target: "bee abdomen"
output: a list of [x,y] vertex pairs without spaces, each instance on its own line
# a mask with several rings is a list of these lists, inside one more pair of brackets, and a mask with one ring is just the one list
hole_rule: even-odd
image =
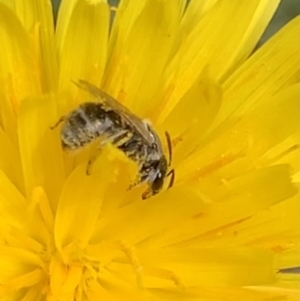
[[101,104],[89,103],[85,103],[77,109],[70,113],[64,124],[62,128],[61,135],[62,145],[65,150],[72,150],[87,145],[98,137],[109,132],[113,129],[113,121],[109,117],[106,111],[102,108]]

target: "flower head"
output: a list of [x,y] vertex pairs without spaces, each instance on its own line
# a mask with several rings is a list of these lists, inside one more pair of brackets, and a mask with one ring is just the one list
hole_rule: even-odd
[[[55,300],[59,301],[124,300],[296,300],[299,296],[298,275],[283,270],[299,266],[299,203],[295,185],[299,180],[299,49],[298,37],[299,17],[293,20],[266,44],[250,56],[257,42],[280,2],[263,0],[247,1],[191,1],[186,8],[186,1],[152,0],[135,1],[122,0],[110,29],[110,8],[105,0],[63,0],[54,30],[50,0],[23,1],[0,1],[0,77],[1,93],[0,140],[0,297],[6,300]],[[73,83],[81,79],[97,85],[141,118],[149,118],[160,137],[168,130],[172,141],[172,163],[176,176],[175,185],[146,200],[140,200],[146,185],[127,190],[138,171],[137,164],[109,143],[98,154],[93,145],[74,152],[63,152],[58,127],[50,128],[62,117],[82,103],[94,100]],[[86,173],[88,161],[95,156],[90,174]],[[167,143],[161,138],[166,155]]]

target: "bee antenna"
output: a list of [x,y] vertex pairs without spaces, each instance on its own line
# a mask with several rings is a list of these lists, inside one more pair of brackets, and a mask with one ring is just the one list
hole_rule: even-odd
[[168,189],[172,187],[174,183],[175,179],[175,170],[173,169],[169,171],[167,175],[167,176],[171,176],[170,183],[169,181]]
[[166,131],[165,130],[165,134],[167,142],[169,155],[169,161],[168,166],[171,166],[172,162],[172,144],[170,134]]

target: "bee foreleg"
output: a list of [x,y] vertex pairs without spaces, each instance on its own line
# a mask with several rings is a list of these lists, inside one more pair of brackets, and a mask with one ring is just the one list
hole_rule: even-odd
[[130,184],[127,190],[130,190],[135,187],[139,185],[140,183],[141,185],[141,179],[139,178],[137,178],[134,182]]
[[151,188],[148,188],[147,190],[142,193],[142,199],[145,200],[149,198],[153,195]]

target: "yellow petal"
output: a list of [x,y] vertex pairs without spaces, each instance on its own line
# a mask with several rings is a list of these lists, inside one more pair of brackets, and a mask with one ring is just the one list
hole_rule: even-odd
[[[149,273],[152,269],[151,277],[155,277],[155,269],[160,269],[169,271],[179,278],[183,286],[193,287],[194,286],[209,286],[217,284],[221,286],[226,285],[233,285],[237,286],[244,285],[251,285],[266,284],[274,282],[275,278],[275,271],[273,265],[273,256],[271,252],[263,250],[251,248],[225,248],[217,249],[206,248],[208,249],[185,249],[181,250],[177,249],[161,249],[157,250],[153,249],[143,249],[139,250],[139,257],[143,265],[146,277],[149,267]],[[145,286],[147,286],[147,279],[145,276]]]
[[168,129],[172,137],[176,138],[181,135],[186,135],[187,130],[191,130],[196,127],[200,135],[199,140],[203,134],[204,135],[217,113],[220,107],[221,103],[222,94],[220,86],[216,83],[206,74],[202,74],[197,81],[188,91],[175,107],[167,118],[163,123],[164,128]]
[[[220,75],[220,79],[223,83],[236,68],[238,66],[245,60],[246,60],[251,53],[261,37],[272,18],[279,5],[281,0],[270,1],[266,0],[260,0],[257,4],[257,6],[253,15],[250,20],[249,24],[244,29],[244,33],[240,40],[238,45],[232,45],[232,49],[234,53],[229,61],[226,62],[226,58],[224,56],[223,61],[228,69],[224,73]],[[236,26],[233,31],[236,32]],[[245,22],[245,20],[242,21]],[[240,21],[239,24],[240,27]]]
[[[203,204],[199,198],[193,193],[188,190],[179,187],[161,193],[155,197],[151,198],[151,201],[139,202],[125,207],[115,211],[114,213],[104,218],[103,227],[100,234],[100,239],[121,239],[129,242],[133,244],[147,238],[152,235],[169,226],[171,227],[181,220],[188,218],[199,212],[203,208]],[[163,211],[164,213],[164,218],[160,218]],[[138,229],[135,225],[139,225]]]
[[[72,173],[65,184],[59,204],[56,216],[55,227],[55,232],[56,244],[59,250],[60,249],[74,241],[83,246],[87,243],[93,232],[93,227],[94,227],[99,215],[104,193],[106,181],[101,180],[101,178],[94,178],[96,177],[86,175],[86,166],[83,165]],[[73,189],[77,186],[76,190]]]
[[18,291],[15,295],[16,295],[16,300],[27,301],[33,301],[31,300],[41,301],[42,295],[41,297],[41,293],[40,295],[41,290],[39,285],[36,286],[28,288],[25,294],[24,295],[22,290]]
[[7,281],[2,282],[0,289],[0,295],[4,292],[6,296],[9,293],[22,289],[34,286],[35,285],[44,280],[46,277],[45,273],[40,269],[36,269],[31,272],[29,272],[18,277],[16,277]]
[[5,282],[9,280],[20,276],[33,271],[35,268],[43,266],[40,257],[36,254],[18,248],[14,248],[5,246],[0,246],[0,252],[1,256],[0,259],[2,268],[0,272],[0,279],[1,283]]
[[[249,2],[234,0],[224,0],[219,2],[204,16],[191,33],[182,43],[180,48],[169,65],[166,70],[167,83],[166,84],[166,92],[172,87],[174,88],[162,113],[163,116],[167,116],[170,111],[195,81],[199,74],[207,64],[210,68],[213,78],[220,79],[228,72],[238,64],[251,52],[275,10],[280,1],[257,0]],[[239,24],[238,28],[235,24]]]
[[[62,26],[57,29],[58,33],[65,32],[60,40],[58,40],[60,52],[59,57],[60,72],[59,79],[59,88],[63,91],[70,91],[75,90],[77,93],[77,87],[71,82],[80,79],[85,79],[100,84],[104,70],[106,61],[109,24],[109,9],[106,1],[99,0],[94,1],[78,0],[74,6],[74,8],[70,14],[70,18],[69,22],[58,23]],[[67,103],[58,103],[62,109],[66,109]],[[62,18],[67,16],[60,16]]]
[[37,215],[34,206],[31,208],[27,205],[31,203],[24,199],[24,198],[16,188],[1,171],[0,175],[1,183],[1,197],[0,212],[2,217],[1,224],[0,238],[7,244],[11,246],[18,247],[36,252],[42,252],[44,246],[40,243],[49,244],[49,233],[39,215]]
[[57,85],[57,65],[54,41],[54,30],[52,6],[50,0],[34,0],[30,1],[24,0],[15,0],[3,1],[18,17],[24,28],[29,35],[34,46],[35,58],[39,65],[40,78],[43,91],[53,91]]
[[[299,288],[300,275],[295,271],[294,272],[290,271],[291,272],[284,273],[282,272],[278,274],[278,282],[276,287],[281,288],[283,288],[282,292],[286,291],[287,293],[291,293],[291,296],[294,295],[294,297],[298,296],[298,299],[300,295]],[[291,299],[294,300],[299,300],[297,299]]]
[[118,300],[135,301],[139,301],[143,300],[148,301],[159,301],[148,293],[147,290],[140,289],[138,290],[136,286],[136,284],[131,284],[126,281],[124,281],[121,279],[108,272],[104,271],[104,272],[99,274],[99,282],[104,288],[108,288],[111,295]]
[[[271,286],[242,287],[230,287],[210,286],[208,287],[193,288],[191,295],[190,293],[187,298],[185,293],[182,294],[178,293],[175,289],[171,290],[159,290],[158,295],[164,297],[163,301],[164,300],[174,300],[174,295],[176,298],[176,300],[189,301],[234,301],[238,300],[249,301],[262,301],[271,300],[270,298],[280,301],[299,301],[299,295],[297,290],[279,290]],[[180,295],[182,299],[177,299]],[[157,290],[154,292],[157,293]]]
[[277,300],[283,301],[285,300],[294,301],[298,301],[300,297],[299,288],[299,283],[300,277],[296,274],[286,273],[284,274],[282,273],[278,275],[278,282],[271,286],[265,285],[267,286],[248,287],[253,291],[259,293],[259,295],[264,296],[266,297],[264,298],[271,298]]
[[49,267],[50,281],[51,293],[55,296],[59,296],[61,300],[74,300],[74,292],[79,285],[80,281],[81,281],[83,272],[83,268],[82,264],[74,264],[64,265],[59,262],[55,261],[54,257],[53,257]]
[[262,103],[283,89],[298,82],[299,82],[299,73],[300,59],[299,55],[300,49],[300,43],[295,43],[298,36],[298,31],[300,24],[300,17],[293,20],[275,35],[246,61],[224,84],[224,103],[219,115],[214,123],[216,127],[229,118],[238,118],[258,103]]
[[97,171],[93,168],[91,176],[86,174],[87,165],[83,164],[73,171],[65,183],[59,203],[56,215],[55,226],[55,237],[56,245],[59,250],[71,243],[77,244],[80,248],[85,246],[93,234],[97,223],[105,194],[109,183],[114,181],[118,172],[118,163],[124,161],[124,157],[120,157],[117,151],[108,147],[101,154],[97,163],[102,168]]
[[[240,121],[235,119],[228,120],[227,126],[221,127],[219,132],[212,133],[198,150],[186,160],[177,169],[178,178],[184,177],[181,173],[187,175],[198,174],[198,178],[203,178],[198,184],[207,191],[208,185],[214,185],[215,181],[220,182],[225,181],[244,171],[254,170],[260,167],[266,166],[277,163],[281,153],[284,155],[285,150],[295,145],[299,145],[298,126],[300,116],[298,96],[300,92],[300,85],[295,85],[282,91],[272,98],[260,105],[250,112],[245,113]],[[275,149],[272,153],[272,149],[290,137],[292,138],[286,149]],[[298,147],[292,149],[297,153],[299,153]],[[213,181],[209,184],[206,180]],[[197,171],[193,168],[197,165]],[[191,174],[190,170],[194,170]]]
[[300,182],[297,178],[297,175],[299,175],[300,160],[299,153],[299,138],[297,133],[294,133],[287,138],[280,142],[275,146],[273,147],[262,156],[261,161],[265,163],[274,164],[288,164],[292,167],[292,172],[293,182],[298,183]]
[[25,32],[16,16],[6,7],[0,3],[0,42],[1,46],[0,67],[0,85],[2,88],[0,93],[2,101],[1,102],[1,117],[3,128],[15,145],[17,145],[16,120],[20,104],[24,98],[30,95],[34,95],[40,92],[40,87],[38,77],[38,70],[34,54],[34,50]]
[[[163,128],[169,132],[173,142],[173,158],[172,166],[176,167],[178,163],[183,161],[184,157],[188,156],[192,149],[198,145],[207,132],[221,106],[222,94],[220,86],[207,76],[207,74],[203,74],[197,81],[188,91],[178,103],[167,118],[163,123]],[[159,110],[157,110],[157,114],[159,114]]]
[[293,245],[290,249],[281,253],[277,255],[276,260],[276,267],[279,269],[291,269],[299,267],[300,263],[300,254],[299,256],[300,250],[300,246],[295,244],[298,243],[299,234],[299,230],[294,237],[294,241],[296,241]]
[[177,34],[176,35],[176,41],[178,45],[175,46],[179,47],[182,41],[182,40],[186,38],[200,21],[203,16],[218,0],[201,0],[203,1],[191,0],[193,1],[189,1],[181,21],[179,29]]
[[34,205],[38,205],[42,218],[50,233],[52,234],[53,231],[54,219],[53,213],[50,206],[48,198],[45,192],[42,187],[36,187],[33,191],[33,199]]
[[58,72],[58,66],[57,55],[55,47],[54,30],[54,24],[52,8],[51,2],[48,0],[39,1],[41,0],[36,0],[34,1],[30,1],[34,6],[33,10],[37,17],[36,25],[37,29],[37,35],[38,58],[40,66],[40,74],[42,90],[47,93],[56,91],[58,84],[57,78]]
[[[216,285],[210,286],[204,286],[186,289],[180,291],[176,288],[150,289],[153,294],[160,298],[159,300],[170,301],[176,300],[177,301],[235,301],[239,300],[246,301],[264,301],[268,300],[270,294],[269,292],[263,293],[252,290],[246,287],[235,286],[225,287]],[[278,301],[285,301],[285,296],[281,294],[274,295]],[[283,296],[283,299],[279,298]]]
[[276,255],[276,269],[289,268],[299,266],[299,252],[297,252],[299,245],[299,219],[300,211],[299,196],[297,193],[295,196],[271,207],[267,210],[262,211],[250,218],[245,219],[241,219],[237,222],[222,228],[219,228],[214,231],[208,232],[202,240],[195,241],[195,245],[200,247],[209,245],[211,247],[221,247],[225,245],[230,246],[254,246],[272,250]]
[[123,43],[123,41],[127,39],[128,34],[131,30],[134,23],[144,7],[148,0],[141,0],[136,2],[129,0],[124,0],[119,3],[116,14],[113,24],[109,40],[109,54],[108,58],[111,59],[111,57],[117,54],[113,54],[118,46],[119,48],[119,42]]
[[54,97],[46,97],[29,98],[23,101],[20,111],[18,122],[19,141],[21,157],[27,195],[30,196],[34,187],[39,186],[43,186],[50,200],[51,205],[55,208],[64,178],[64,172],[62,158],[61,147],[57,135],[57,131],[49,129],[58,119],[56,112],[56,105]]
[[[34,27],[41,22],[43,23],[42,27],[48,23],[50,17],[52,20],[52,8],[51,1],[47,0],[34,0],[30,1],[24,0],[1,0],[0,2],[4,4],[12,10],[17,16],[20,21],[27,32],[32,32]],[[48,26],[47,29],[51,29]]]
[[1,147],[0,152],[0,168],[9,178],[14,185],[22,192],[24,192],[24,185],[22,173],[22,168],[21,164],[20,155],[17,150],[15,146],[13,146],[11,142],[3,130],[0,127],[0,143]]
[[1,200],[0,205],[0,210],[3,221],[9,222],[9,224],[22,229],[23,227],[22,223],[25,207],[26,209],[26,201],[21,194],[2,171],[0,171],[1,186],[0,193]]
[[[205,239],[201,240],[201,236],[216,230],[213,235],[218,235],[222,228],[251,216],[283,200],[292,196],[296,193],[295,187],[291,184],[291,180],[289,176],[289,168],[286,166],[274,166],[243,175],[230,181],[223,186],[215,187],[211,192],[206,194],[207,201],[212,202],[218,202],[208,206],[200,213],[193,218],[186,221],[182,220],[182,223],[169,229],[160,235],[153,236],[150,240],[143,243],[144,246],[155,244],[161,246],[166,246],[178,243],[181,244],[195,246],[203,244],[208,247],[210,242]],[[274,183],[280,183],[280,185],[274,185]],[[224,244],[228,243],[225,239]],[[190,239],[194,236],[194,240]]]
[[78,0],[65,0],[60,3],[58,12],[56,28],[55,34],[57,43],[56,44],[59,57],[63,54],[62,53],[65,41],[67,30],[68,30],[71,17],[74,10],[74,6],[76,5],[77,1]]
[[[88,300],[97,300],[114,301],[118,301],[120,300],[118,297],[112,296],[112,294],[101,285],[97,282],[93,282],[92,284],[91,282],[90,288],[87,294],[88,298]],[[126,300],[124,296],[122,300]]]
[[126,100],[126,105],[143,116],[150,105],[155,106],[156,101],[154,97],[161,82],[160,75],[166,64],[171,48],[175,33],[179,23],[180,11],[180,7],[178,1],[159,0],[147,1],[133,25],[126,38],[119,35],[114,48],[114,53],[111,55],[106,73],[104,85],[104,89],[121,101]]

